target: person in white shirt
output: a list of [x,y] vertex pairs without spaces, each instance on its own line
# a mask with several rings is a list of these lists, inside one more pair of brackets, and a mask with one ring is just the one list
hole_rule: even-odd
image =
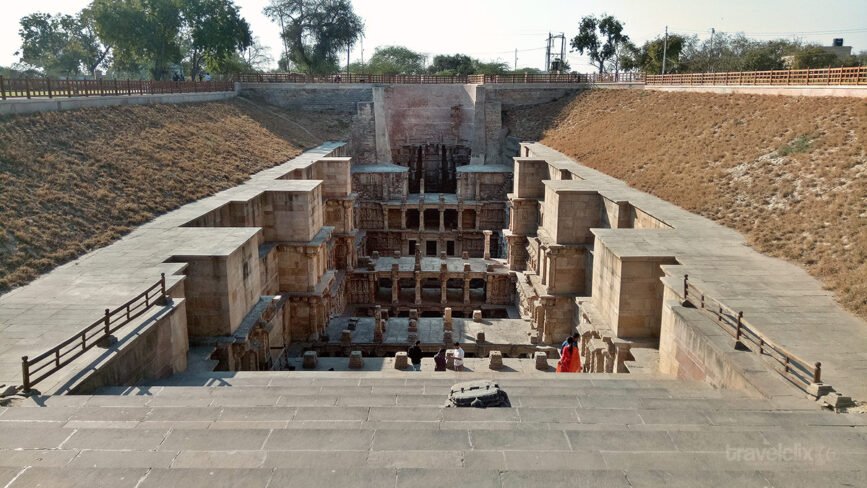
[[453,354],[454,364],[454,371],[463,371],[463,362],[465,355],[465,353],[461,346],[459,342],[454,342],[455,349]]

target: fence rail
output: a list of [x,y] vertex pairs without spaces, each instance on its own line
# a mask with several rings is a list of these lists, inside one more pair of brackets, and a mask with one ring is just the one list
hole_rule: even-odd
[[5,100],[11,98],[44,98],[137,95],[216,92],[234,91],[234,81],[206,81],[202,82],[192,81],[185,82],[140,80],[79,80],[39,78],[6,78],[0,75],[0,99]]
[[249,83],[371,83],[394,84],[487,84],[506,83],[510,84],[529,83],[536,84],[557,83],[642,83],[645,76],[641,73],[636,73],[547,74],[457,75],[453,76],[443,75],[384,75],[347,73],[340,73],[325,75],[310,75],[299,73],[246,73],[238,75],[238,81]]
[[821,382],[821,362],[811,364],[778,345],[763,335],[756,327],[745,319],[742,311],[735,311],[717,300],[707,296],[697,287],[689,282],[688,275],[684,275],[683,290],[684,301],[689,303],[706,313],[715,318],[719,326],[728,332],[736,341],[755,353],[769,358],[776,363],[773,367],[779,373],[804,390],[810,385]]
[[22,388],[25,393],[29,393],[33,386],[59,370],[95,346],[104,343],[109,340],[111,334],[143,314],[153,306],[167,301],[168,297],[166,293],[165,275],[161,274],[160,280],[140,294],[113,310],[106,309],[104,316],[49,350],[32,358],[22,356],[22,373],[23,379]]
[[867,85],[867,66],[855,67],[812,69],[762,71],[742,72],[696,73],[653,75],[646,75],[646,84],[651,85],[797,85]]

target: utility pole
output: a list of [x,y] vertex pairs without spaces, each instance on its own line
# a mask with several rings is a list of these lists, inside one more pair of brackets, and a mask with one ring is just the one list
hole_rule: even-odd
[[711,28],[710,46],[709,53],[709,57],[710,71],[714,73],[713,56],[713,43],[715,31],[715,28]]
[[552,36],[550,32],[549,33],[546,43],[545,66],[545,72],[549,74],[550,68],[550,58],[551,50]]
[[667,47],[668,35],[668,26],[665,27],[664,47],[663,56],[662,69],[661,74],[664,75],[666,70]]
[[513,71],[517,71],[518,50],[516,47],[515,51],[514,60],[514,66]]

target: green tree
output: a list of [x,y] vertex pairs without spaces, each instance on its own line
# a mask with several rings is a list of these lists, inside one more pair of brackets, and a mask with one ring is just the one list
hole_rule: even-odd
[[44,13],[34,13],[21,19],[19,34],[22,40],[21,49],[15,54],[20,56],[20,62],[41,70],[46,74],[70,76],[84,72],[94,75],[96,71],[105,61],[109,53],[109,48],[103,44],[96,33],[93,17],[89,9],[85,9],[75,16],[58,14],[54,16]]
[[264,14],[280,25],[285,51],[279,64],[288,68],[289,62],[300,70],[313,74],[320,74],[334,72],[338,69],[338,52],[352,46],[363,32],[363,21],[354,11],[349,0],[272,0],[264,10]]
[[483,62],[478,60],[474,60],[474,65],[473,74],[504,74],[509,72],[509,65],[502,61]]
[[182,55],[180,31],[182,26],[181,0],[94,0],[92,7],[98,33],[106,42],[114,47],[114,58],[120,65],[132,67],[138,65],[146,65],[153,79],[161,79],[168,74],[169,65],[181,61]]
[[571,48],[581,54],[587,54],[592,65],[597,67],[600,73],[604,73],[609,60],[616,56],[621,45],[629,41],[629,37],[623,34],[623,24],[611,15],[603,15],[602,17],[588,16],[583,17],[579,24],[579,33],[570,42]]
[[426,55],[415,52],[403,46],[386,46],[376,48],[368,63],[368,72],[372,74],[420,74],[424,72],[425,68]]
[[833,53],[827,51],[818,46],[806,46],[794,54],[793,65],[792,67],[796,69],[810,69],[832,67],[838,66],[842,64],[841,60]]
[[646,42],[639,48],[629,42],[625,44],[620,68],[626,71],[636,70],[651,74],[660,74],[662,71],[663,57],[665,57],[666,73],[675,73],[680,72],[680,57],[686,40],[683,36],[676,34],[669,34],[667,44],[663,36]]
[[452,55],[440,55],[434,56],[432,63],[428,70],[432,74],[456,76],[457,75],[465,75],[474,74],[476,67],[476,61],[469,56],[462,54],[456,54]]
[[253,40],[249,25],[240,15],[237,7],[229,0],[183,0],[181,12],[184,20],[184,33],[189,47],[187,55],[190,65],[190,75],[194,80],[201,72],[204,63],[210,71],[227,72],[237,66],[237,54],[251,46]]

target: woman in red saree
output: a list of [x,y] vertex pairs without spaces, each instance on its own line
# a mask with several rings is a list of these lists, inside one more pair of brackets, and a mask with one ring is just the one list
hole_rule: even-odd
[[569,372],[573,373],[581,371],[581,363],[579,350],[575,345],[575,340],[570,336],[567,340],[567,344],[561,351],[560,359],[557,364],[556,372]]

